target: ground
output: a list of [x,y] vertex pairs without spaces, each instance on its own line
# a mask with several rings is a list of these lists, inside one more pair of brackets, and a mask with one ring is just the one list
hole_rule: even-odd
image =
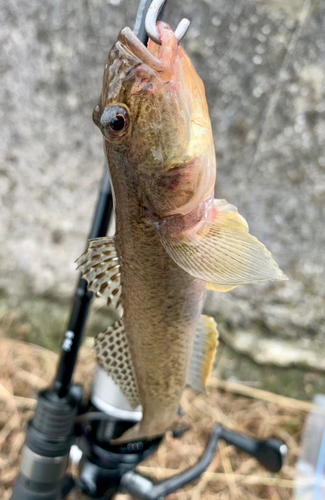
[[[170,500],[210,500],[215,499],[288,500],[292,498],[295,486],[296,466],[303,424],[312,406],[310,403],[280,396],[237,383],[224,382],[214,376],[210,380],[206,395],[199,395],[190,390],[186,390],[181,403],[185,414],[184,420],[190,429],[179,439],[174,439],[169,432],[156,453],[138,467],[139,471],[159,480],[171,476],[195,463],[202,453],[211,433],[213,425],[219,423],[231,430],[262,439],[274,437],[285,441],[289,450],[288,457],[280,474],[272,474],[266,471],[252,458],[221,442],[214,459],[207,471],[201,478],[180,491],[171,495]],[[48,386],[55,372],[57,357],[54,353],[38,346],[6,338],[4,330],[0,332],[0,495],[3,500],[9,500],[14,482],[18,472],[19,454],[25,438],[24,431],[28,420],[32,417],[35,406],[35,392]],[[88,339],[81,350],[75,381],[84,385],[87,395],[95,366],[95,359]],[[71,494],[69,500],[79,498],[78,494]]]
[[[225,327],[220,329],[222,338],[227,345],[260,363],[302,367],[311,370],[325,370],[325,283],[324,279],[325,157],[324,56],[325,3],[319,0],[249,0],[244,2],[237,0],[176,0],[168,3],[164,18],[174,27],[182,17],[188,17],[192,23],[183,43],[205,85],[214,135],[218,166],[216,197],[225,198],[236,206],[249,223],[250,229],[270,250],[290,281],[242,287],[226,294],[210,294],[205,308]],[[138,2],[125,0],[85,0],[80,4],[46,1],[11,0],[1,4],[0,63],[2,82],[0,90],[3,129],[0,145],[0,190],[2,201],[0,216],[0,309],[16,311],[16,320],[25,323],[30,330],[25,337],[46,345],[53,345],[63,330],[68,310],[67,301],[72,295],[77,277],[74,260],[84,251],[104,162],[100,133],[92,122],[91,116],[100,92],[102,75],[108,52],[120,29],[127,25],[133,26]]]

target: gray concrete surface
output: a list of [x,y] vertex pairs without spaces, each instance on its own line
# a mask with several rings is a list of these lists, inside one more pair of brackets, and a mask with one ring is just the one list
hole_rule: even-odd
[[[324,279],[325,213],[325,99],[325,3],[319,0],[236,0],[170,0],[165,17],[174,28],[183,15],[193,20],[184,45],[205,84],[215,138],[218,167],[216,195],[236,205],[249,224],[251,232],[267,245],[290,281],[239,288],[227,294],[209,294],[205,310],[216,317],[224,341],[234,349],[262,363],[300,366],[325,370],[325,283]],[[63,327],[76,278],[74,261],[84,249],[103,167],[102,138],[90,119],[100,91],[103,68],[110,48],[120,28],[133,25],[137,4],[136,0],[86,0],[78,3],[59,0],[10,0],[0,5],[0,72],[1,78],[0,207],[0,311],[14,310],[32,340],[45,344]]]

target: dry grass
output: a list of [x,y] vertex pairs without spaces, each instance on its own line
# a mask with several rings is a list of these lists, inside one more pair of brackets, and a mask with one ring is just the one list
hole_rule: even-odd
[[[285,441],[289,448],[288,459],[280,474],[276,475],[267,472],[252,458],[223,443],[219,443],[219,452],[207,471],[196,484],[188,486],[183,492],[172,495],[173,499],[185,499],[190,498],[194,500],[223,499],[273,499],[291,499],[294,485],[295,465],[299,449],[299,443],[305,415],[304,410],[290,408],[277,404],[275,395],[270,394],[271,401],[262,401],[258,399],[239,396],[226,390],[222,392],[211,386],[206,396],[198,396],[188,390],[183,399],[183,408],[187,415],[186,419],[192,428],[184,435],[181,441],[175,440],[170,436],[166,435],[165,444],[160,449],[155,457],[149,459],[145,465],[140,466],[139,470],[161,479],[173,474],[179,469],[183,469],[195,463],[203,451],[214,424],[219,422],[229,429],[262,439],[276,437]],[[218,385],[219,381],[212,379],[213,385]],[[236,384],[236,392],[243,386]],[[254,390],[250,388],[253,397]]]
[[[139,471],[158,479],[163,479],[195,463],[202,453],[215,423],[220,423],[230,429],[263,439],[273,436],[283,440],[288,444],[289,453],[286,463],[279,475],[269,473],[259,466],[255,460],[223,443],[219,443],[219,452],[205,474],[197,481],[188,486],[184,490],[171,495],[169,499],[216,500],[236,499],[255,500],[265,499],[276,500],[287,500],[293,497],[295,469],[302,429],[306,413],[310,408],[310,403],[294,400],[238,384],[211,379],[207,395],[200,396],[189,390],[184,394],[182,405],[186,415],[185,420],[191,427],[180,440],[174,438],[168,433],[158,452],[140,466]],[[19,454],[24,441],[24,430],[26,423],[32,416],[35,405],[35,395],[37,391],[48,386],[55,372],[57,355],[47,350],[34,345],[8,339],[2,331],[0,341],[0,499],[9,500],[13,484],[18,470]],[[81,347],[75,382],[90,383],[95,365],[90,345]]]

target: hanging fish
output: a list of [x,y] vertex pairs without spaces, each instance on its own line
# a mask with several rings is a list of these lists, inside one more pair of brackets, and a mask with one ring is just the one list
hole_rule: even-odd
[[96,337],[95,346],[98,361],[118,385],[134,409],[141,403],[143,410],[143,420],[114,441],[119,443],[155,437],[176,426],[178,408],[184,387],[188,384],[198,389],[204,389],[213,363],[217,344],[217,329],[214,319],[201,314],[207,288],[226,292],[240,285],[286,279],[266,247],[249,233],[247,224],[234,207],[223,200],[214,200],[216,166],[213,139],[203,83],[171,28],[165,22],[157,22],[160,45],[151,40],[146,48],[129,28],[122,29],[110,53],[104,74],[102,94],[93,114],[94,123],[101,129],[115,197],[116,233],[114,238],[99,238],[91,241],[87,250],[77,261],[90,290],[107,297],[109,304],[122,311],[121,319]]

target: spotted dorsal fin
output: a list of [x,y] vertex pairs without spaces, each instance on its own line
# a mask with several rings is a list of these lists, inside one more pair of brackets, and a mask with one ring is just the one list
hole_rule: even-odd
[[95,338],[95,349],[98,362],[119,387],[133,408],[135,408],[140,405],[140,400],[133,366],[127,337],[124,328],[123,320],[119,320],[113,325],[109,327]]
[[120,265],[118,255],[115,246],[115,237],[103,237],[90,240],[87,250],[75,261],[78,265],[77,269],[81,271],[83,278],[88,282],[88,290],[93,291],[97,296],[101,296],[107,298],[107,304],[116,309],[121,308],[121,304],[122,300],[121,296]]

